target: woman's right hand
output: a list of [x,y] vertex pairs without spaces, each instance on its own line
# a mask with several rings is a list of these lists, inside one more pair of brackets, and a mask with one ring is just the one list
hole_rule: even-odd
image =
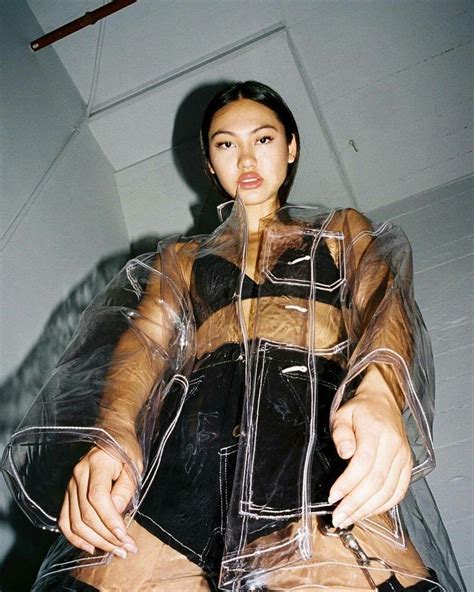
[[97,549],[112,553],[125,559],[128,552],[137,553],[136,543],[131,536],[126,533],[126,528],[122,513],[128,505],[136,489],[136,482],[124,463],[99,447],[93,447],[75,467],[67,488],[59,518],[58,525],[63,534],[71,544],[92,554]]

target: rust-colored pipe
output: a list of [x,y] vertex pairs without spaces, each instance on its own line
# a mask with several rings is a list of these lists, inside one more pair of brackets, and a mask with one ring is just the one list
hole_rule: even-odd
[[35,52],[73,33],[89,25],[93,25],[99,20],[136,2],[138,0],[113,0],[113,1],[95,10],[86,12],[83,16],[76,19],[31,42],[30,47]]

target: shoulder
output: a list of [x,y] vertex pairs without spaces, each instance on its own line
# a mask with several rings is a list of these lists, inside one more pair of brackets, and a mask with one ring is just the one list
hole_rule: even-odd
[[332,210],[329,216],[329,222],[328,227],[332,230],[342,232],[345,236],[354,237],[361,232],[374,231],[374,224],[365,214],[354,208],[337,208]]
[[326,230],[337,232],[368,229],[373,228],[373,223],[365,214],[354,208],[350,207],[328,208],[317,206],[311,206],[291,204],[287,204],[279,210],[284,215],[279,215],[283,222],[305,226],[310,225],[316,227],[324,226]]
[[198,252],[207,235],[202,235],[187,237],[181,235],[177,235],[162,240],[158,245],[156,256],[156,262],[163,272],[173,277],[189,288],[191,279],[192,268]]

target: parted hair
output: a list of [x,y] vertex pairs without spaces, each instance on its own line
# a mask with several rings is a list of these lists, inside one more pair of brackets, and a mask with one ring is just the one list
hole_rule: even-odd
[[220,183],[216,175],[212,175],[209,170],[210,155],[209,150],[209,141],[208,134],[214,114],[225,106],[240,99],[247,99],[255,101],[265,106],[273,111],[284,127],[288,145],[294,135],[297,146],[297,153],[293,163],[289,163],[286,177],[278,192],[280,206],[286,202],[295,178],[300,154],[300,138],[298,128],[292,112],[279,94],[267,85],[253,80],[230,83],[215,94],[208,104],[204,113],[201,125],[200,136],[201,153],[205,172],[219,192],[228,198],[228,195]]

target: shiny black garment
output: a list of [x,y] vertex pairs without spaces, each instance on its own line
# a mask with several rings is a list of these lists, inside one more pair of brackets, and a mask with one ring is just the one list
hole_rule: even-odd
[[[205,569],[209,576],[216,578],[219,572],[226,526],[225,519],[233,486],[233,479],[237,457],[244,390],[244,368],[241,347],[237,344],[227,344],[198,360],[190,378],[190,387],[181,410],[176,409],[180,402],[170,393],[160,415],[159,434],[166,434],[178,412],[180,417],[165,445],[160,464],[135,519],[149,531]],[[288,471],[274,501],[282,507],[292,503],[298,496],[295,486],[300,469],[297,452],[306,438],[308,418],[306,408],[306,382],[304,378],[295,384],[287,378],[283,370],[301,367],[305,360],[304,353],[281,351],[274,351],[267,367],[270,378],[268,389],[273,393],[272,403],[263,415],[273,426],[274,440],[258,441],[257,446],[263,449],[261,457],[265,464],[258,469],[271,475],[277,472],[281,451],[287,449],[290,442],[295,452],[293,472]],[[313,472],[313,499],[326,500],[333,481],[343,470],[345,463],[338,457],[329,432],[329,409],[343,370],[331,361],[323,361],[318,369],[320,382],[318,420],[319,424],[319,435]],[[275,521],[261,530],[260,536],[281,528],[281,521]],[[153,452],[155,457],[163,443],[163,437],[156,439]],[[256,504],[261,501],[256,491]]]
[[[239,266],[218,254],[212,253],[206,253],[202,256],[197,256],[194,262],[192,272],[192,299],[194,306],[196,324],[197,328],[211,315],[222,307],[231,303],[235,297],[234,289],[241,272]],[[244,273],[241,297],[242,299],[273,296],[288,296],[298,298],[306,298],[308,294],[308,285],[310,278],[310,266],[291,265],[292,261],[310,259],[311,243],[307,238],[298,249],[294,248],[287,248],[280,256],[272,270],[272,274],[277,277],[285,273],[285,282],[274,283],[266,277],[262,283],[258,283]],[[321,284],[328,286],[335,284],[340,279],[340,274],[334,262],[325,243],[321,242],[318,246],[315,255],[315,264],[318,269],[318,278]],[[339,291],[330,291],[317,287],[312,298],[339,308],[341,307]]]
[[[340,407],[357,395],[357,387],[369,367],[375,363],[400,406],[414,461],[411,486],[401,507],[357,523],[352,531],[364,550],[377,560],[368,568],[379,585],[396,586],[391,573],[409,589],[426,584],[435,590],[457,592],[464,588],[434,501],[422,492],[423,478],[435,465],[431,434],[434,376],[429,336],[413,297],[411,249],[401,229],[389,223],[374,225],[356,210],[286,206],[261,220],[259,253],[252,278],[247,271],[248,229],[245,208],[239,200],[232,202],[228,218],[210,236],[167,238],[154,252],[132,260],[85,312],[70,347],[6,448],[2,467],[18,502],[36,525],[55,530],[64,489],[68,474],[84,448],[98,445],[120,459],[137,484],[137,494],[127,510],[127,527],[138,536],[139,555],[121,564],[105,553],[85,554],[58,540],[42,566],[35,590],[59,589],[72,576],[101,589],[141,589],[182,591],[183,569],[163,570],[160,555],[164,547],[179,557],[196,586],[202,585],[202,565],[215,583],[220,562],[219,589],[238,592],[318,587],[369,590],[370,586],[351,552],[319,531],[322,517],[332,509],[327,500],[328,487],[343,468],[331,447],[329,425]],[[441,583],[437,586],[428,568],[434,568]],[[138,469],[143,458],[145,473]]]

